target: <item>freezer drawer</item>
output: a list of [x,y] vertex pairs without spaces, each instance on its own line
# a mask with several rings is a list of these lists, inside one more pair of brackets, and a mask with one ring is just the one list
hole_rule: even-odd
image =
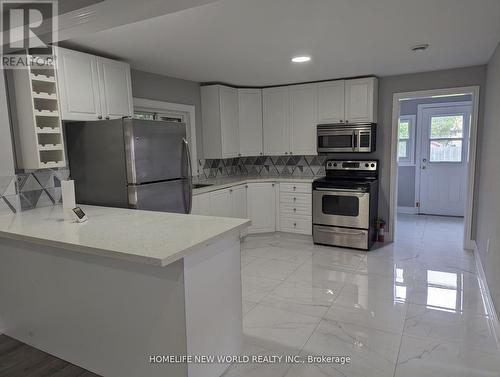
[[369,246],[369,233],[367,230],[343,228],[317,225],[313,225],[313,237],[314,243],[321,244],[359,249],[368,250]]
[[179,213],[189,213],[192,198],[190,196],[188,179],[180,179],[176,180],[142,185],[131,185],[128,187],[129,201],[129,206],[135,209]]

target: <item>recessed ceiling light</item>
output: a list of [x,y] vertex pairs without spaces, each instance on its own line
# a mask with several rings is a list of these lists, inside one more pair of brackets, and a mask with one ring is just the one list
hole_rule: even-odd
[[292,62],[297,63],[302,63],[307,62],[311,60],[311,57],[309,56],[296,56],[291,59]]
[[416,45],[410,48],[414,52],[420,52],[425,50],[429,48],[429,44],[418,44],[420,45]]

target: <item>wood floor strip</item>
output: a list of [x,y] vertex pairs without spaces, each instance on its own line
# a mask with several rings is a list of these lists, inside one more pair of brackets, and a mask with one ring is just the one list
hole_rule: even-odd
[[77,366],[11,338],[5,335],[0,334],[0,377],[101,377],[97,375]]

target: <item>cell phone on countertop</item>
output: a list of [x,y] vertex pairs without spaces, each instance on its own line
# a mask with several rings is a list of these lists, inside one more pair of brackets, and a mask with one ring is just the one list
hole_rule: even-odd
[[88,220],[88,218],[84,211],[79,207],[76,207],[72,209],[72,210],[74,214],[75,218],[78,223],[82,223]]

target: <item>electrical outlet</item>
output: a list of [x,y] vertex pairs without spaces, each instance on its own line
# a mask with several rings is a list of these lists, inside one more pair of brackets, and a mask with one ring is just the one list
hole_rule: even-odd
[[490,251],[490,238],[487,239],[486,249],[486,253],[489,253]]

